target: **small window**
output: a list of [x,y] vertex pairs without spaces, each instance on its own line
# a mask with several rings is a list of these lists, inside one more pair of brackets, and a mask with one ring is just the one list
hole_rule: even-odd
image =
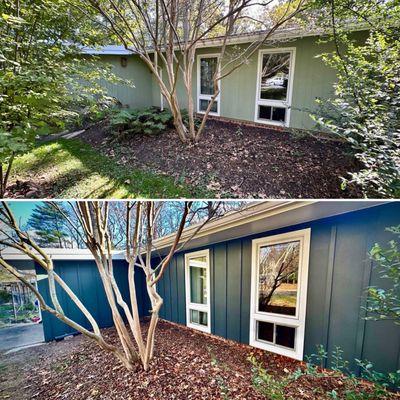
[[295,340],[296,328],[272,323],[271,322],[257,321],[257,340],[266,342],[288,348],[289,349],[295,349]]
[[257,321],[257,336],[259,340],[261,340],[274,343],[274,324],[269,322]]
[[209,259],[209,254],[208,250],[191,253],[185,255],[185,272],[186,294],[186,308],[187,326],[206,332],[210,332],[210,282]]
[[286,114],[286,109],[281,107],[276,107],[260,105],[259,107],[258,118],[260,120],[272,121],[279,122],[285,122]]
[[[197,109],[199,113],[203,113],[206,111],[211,99],[215,95],[216,89],[214,82],[215,75],[218,75],[218,65],[219,55],[214,54],[212,55],[199,55],[197,58],[197,73],[198,77],[197,82]],[[220,92],[216,97],[210,110],[210,114],[219,115],[220,97]],[[220,81],[217,81],[218,88],[220,89]]]
[[[204,111],[206,111],[208,106],[209,106],[210,100],[208,100],[200,99],[200,111],[206,112]],[[218,101],[214,101],[212,106],[211,107],[210,112],[217,113],[218,109]]]

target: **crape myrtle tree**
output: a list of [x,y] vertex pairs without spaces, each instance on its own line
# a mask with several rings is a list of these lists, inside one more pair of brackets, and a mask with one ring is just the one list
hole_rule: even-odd
[[[143,365],[144,370],[148,370],[153,356],[155,332],[163,300],[157,291],[156,285],[168,267],[169,263],[175,252],[181,249],[211,220],[221,215],[218,202],[204,204],[197,202],[197,211],[208,209],[207,216],[183,238],[182,233],[188,222],[188,216],[195,212],[193,202],[181,202],[180,220],[176,231],[173,235],[173,243],[164,257],[154,253],[155,249],[153,244],[157,222],[162,210],[168,203],[147,201],[125,202],[125,256],[128,263],[129,301],[125,301],[122,297],[120,289],[114,277],[113,250],[108,223],[111,202],[106,201],[70,202],[78,224],[71,220],[67,213],[56,203],[52,204],[83,239],[82,240],[93,255],[111,311],[120,346],[110,343],[102,334],[94,317],[57,272],[51,258],[42,247],[38,245],[29,233],[21,229],[8,204],[3,201],[0,210],[0,245],[20,250],[37,263],[46,272],[51,304],[46,303],[36,287],[9,263],[0,256],[0,265],[30,288],[36,295],[43,310],[47,311],[77,331],[96,341],[101,348],[114,354],[128,370],[132,370],[135,364],[139,362]],[[147,292],[151,303],[150,320],[146,335],[140,324],[134,275],[137,268],[141,268],[145,276]],[[90,323],[91,329],[87,329],[67,316],[62,307],[57,292],[61,291],[72,300]],[[157,264],[152,263],[156,254]],[[128,321],[125,326],[124,317]]]
[[[139,56],[149,68],[158,86],[172,113],[177,134],[182,142],[195,141],[199,140],[210,112],[220,92],[220,81],[248,62],[249,58],[272,37],[275,31],[308,8],[310,0],[287,0],[277,19],[268,19],[268,24],[258,20],[250,11],[254,5],[267,10],[277,3],[273,0],[256,1],[251,0],[91,0],[84,2],[77,0],[69,0],[90,19],[93,8],[100,15],[93,21],[101,24],[104,29],[112,33],[114,39]],[[196,50],[204,40],[216,37],[221,41],[218,49],[219,57],[210,77],[213,89],[209,103],[199,124],[195,123],[195,108],[192,89]],[[229,37],[246,29],[247,22],[253,26],[255,22],[265,31],[258,39],[242,46],[228,47]],[[185,101],[188,111],[188,127],[183,122],[181,105],[177,90],[178,80],[184,83]]]
[[0,196],[4,198],[14,158],[30,150],[37,136],[56,131],[62,131],[67,124],[78,119],[80,110],[84,108],[96,112],[96,106],[106,94],[99,83],[104,79],[117,82],[117,78],[112,75],[109,68],[97,62],[94,57],[80,57],[80,46],[102,43],[104,36],[101,30],[95,28],[92,23],[64,0],[0,0]]
[[[322,1],[316,0],[316,4],[324,10],[323,17],[320,23],[331,30],[329,38],[334,44],[334,52],[322,55],[323,61],[337,72],[337,81],[334,87],[334,95],[328,100],[320,101],[320,111],[313,117],[323,129],[345,140],[350,146],[361,167],[358,171],[350,173],[343,178],[343,187],[350,185],[360,188],[365,197],[398,197],[400,193],[400,21],[400,4],[398,0],[336,0]],[[357,37],[349,31],[349,26],[362,25],[369,30]],[[359,40],[363,34],[366,40]]]

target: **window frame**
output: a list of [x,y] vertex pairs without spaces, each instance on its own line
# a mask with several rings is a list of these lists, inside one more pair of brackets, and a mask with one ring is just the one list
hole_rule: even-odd
[[[254,120],[255,122],[269,125],[284,126],[289,127],[290,122],[293,86],[296,49],[295,47],[284,47],[286,48],[263,49],[259,50],[258,54],[257,69],[256,95],[255,98],[255,109]],[[273,54],[275,53],[290,53],[289,77],[288,82],[288,87],[286,101],[278,100],[261,99],[261,76],[263,56],[265,54]],[[282,108],[286,108],[286,113],[285,122],[262,119],[258,118],[258,110],[259,106],[266,106]]]
[[[209,249],[202,250],[188,253],[185,254],[185,275],[186,309],[186,325],[191,328],[202,331],[207,333],[211,333],[211,288],[210,265],[210,255]],[[198,257],[206,257],[207,285],[207,304],[192,303],[190,300],[190,266],[189,262],[191,258],[196,258]],[[190,310],[195,310],[200,311],[207,312],[207,326],[190,322]]]
[[[196,100],[197,108],[197,112],[200,114],[205,114],[205,111],[200,110],[200,100],[210,100],[214,95],[201,94],[201,60],[209,58],[217,58],[217,63],[220,58],[220,53],[214,53],[212,54],[203,54],[197,55],[197,102]],[[219,92],[218,96],[214,99],[217,105],[217,112],[210,111],[208,115],[220,116],[220,106],[221,84],[221,80],[218,80],[218,84]],[[220,65],[218,65],[218,75],[221,71]]]
[[[251,280],[251,295],[250,326],[249,345],[299,360],[303,360],[306,309],[308,280],[309,259],[311,232],[311,228],[306,228],[281,234],[269,236],[252,240],[252,257]],[[259,275],[259,258],[260,248],[264,246],[292,242],[299,241],[300,245],[297,300],[295,316],[286,315],[268,312],[262,312],[258,311],[259,287],[258,283]],[[296,328],[294,350],[271,342],[265,341],[257,338],[257,323],[258,321],[271,323],[284,326]],[[274,325],[274,340],[276,327]]]

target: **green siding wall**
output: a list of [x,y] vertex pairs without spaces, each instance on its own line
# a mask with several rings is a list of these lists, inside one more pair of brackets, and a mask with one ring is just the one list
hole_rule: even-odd
[[[311,227],[311,235],[305,340],[305,355],[315,353],[317,344],[323,344],[330,352],[336,346],[341,346],[347,359],[362,358],[371,360],[379,371],[393,371],[400,366],[400,327],[390,322],[364,321],[361,309],[364,304],[364,288],[369,285],[383,285],[367,256],[367,251],[376,242],[384,244],[392,237],[384,228],[400,223],[400,203],[392,203],[327,219],[317,221],[209,246],[211,275],[211,330],[213,334],[245,343],[249,343],[251,262],[251,239]],[[161,310],[161,317],[182,324],[186,324],[185,307],[184,253],[179,253],[173,259],[170,270],[159,283],[160,294],[164,299],[164,304]]]
[[120,61],[121,56],[100,56],[101,61],[111,65],[113,73],[117,76],[131,81],[133,83],[134,87],[122,84],[113,84],[108,82],[104,82],[104,85],[107,89],[109,95],[118,99],[122,104],[131,108],[144,108],[153,105],[152,80],[152,75],[147,67],[139,57],[135,55],[125,57],[127,58],[127,66],[122,68]]
[[[325,65],[318,55],[334,51],[333,43],[322,43],[319,37],[306,37],[284,42],[278,42],[272,46],[263,46],[262,49],[271,48],[295,48],[293,87],[290,127],[301,129],[312,129],[316,127],[309,115],[309,110],[316,110],[316,98],[327,98],[333,93],[333,84],[336,79],[335,71]],[[243,120],[254,121],[257,79],[258,50],[246,63],[221,81],[221,94],[220,115],[224,117]],[[136,87],[132,90],[129,86],[105,84],[109,89],[109,93],[131,108],[136,108],[161,105],[161,99],[159,87],[152,74],[138,56],[129,56],[127,68],[120,67],[120,56],[101,56],[102,60],[113,65],[114,72],[121,77],[132,80]],[[217,47],[197,49],[193,73],[192,94],[194,102],[197,108],[197,55],[204,54],[216,54],[221,50]],[[181,76],[180,74],[176,88],[181,108],[187,108],[187,97]],[[238,46],[228,46],[226,52],[226,60],[232,59],[244,45]],[[365,33],[355,33],[353,37],[361,42],[365,37]],[[164,70],[163,79],[167,81],[167,75]],[[164,106],[168,107],[165,99]]]

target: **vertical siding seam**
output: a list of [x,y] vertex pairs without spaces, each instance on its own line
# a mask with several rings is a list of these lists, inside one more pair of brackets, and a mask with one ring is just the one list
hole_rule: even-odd
[[239,303],[239,339],[241,342],[242,338],[242,280],[243,256],[243,243],[241,239],[240,241],[240,284]]
[[175,285],[176,291],[175,289],[176,300],[175,298],[176,304],[176,320],[175,322],[179,323],[179,297],[178,278],[178,260],[176,255],[175,258]]
[[172,303],[172,286],[171,273],[171,269],[169,266],[168,271],[168,275],[169,293],[169,302],[170,318],[171,322],[173,320]]
[[[325,305],[324,312],[323,335],[323,343],[326,351],[328,351],[329,336],[330,322],[332,301],[333,279],[334,268],[336,248],[337,232],[337,226],[332,224],[328,256],[328,263],[326,283],[326,288]],[[324,360],[324,365],[327,366],[327,360]]]
[[373,229],[367,230],[368,233],[366,237],[365,244],[365,250],[364,252],[367,258],[363,262],[364,266],[361,291],[360,298],[360,311],[358,317],[355,348],[356,358],[361,359],[363,358],[366,324],[365,315],[366,317],[366,312],[365,308],[367,300],[363,289],[371,284],[372,270],[372,261],[367,254],[372,245],[373,240],[372,237],[372,232],[377,232],[378,228],[378,222],[379,218],[374,218]]
[[228,336],[228,242],[226,242],[225,245],[225,338],[229,337]]

